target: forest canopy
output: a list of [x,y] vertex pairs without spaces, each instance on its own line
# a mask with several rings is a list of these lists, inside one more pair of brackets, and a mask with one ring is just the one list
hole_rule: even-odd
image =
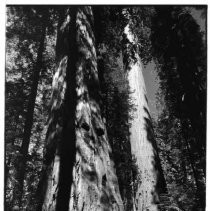
[[[5,106],[4,207],[6,211],[24,210],[31,211],[87,211],[91,210],[136,211],[204,211],[206,206],[206,124],[207,102],[207,38],[206,33],[207,5],[188,6],[166,5],[147,6],[143,5],[94,6],[72,5],[7,5],[6,10]],[[150,108],[151,99],[147,95],[145,80],[149,86],[156,86],[155,116],[151,115]],[[153,82],[143,76],[148,68],[153,66],[157,80]]]

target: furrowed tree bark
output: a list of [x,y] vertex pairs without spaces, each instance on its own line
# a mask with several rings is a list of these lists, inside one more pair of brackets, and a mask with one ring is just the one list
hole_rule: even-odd
[[[138,168],[138,179],[134,183],[134,206],[133,210],[144,211],[148,210],[153,211],[159,210],[158,206],[160,193],[166,192],[166,187],[165,182],[160,164],[159,158],[157,153],[157,149],[154,137],[153,129],[149,112],[148,104],[146,96],[146,90],[143,76],[142,71],[142,65],[138,53],[138,46],[134,36],[131,31],[130,26],[132,22],[130,17],[126,19],[128,23],[124,29],[123,40],[123,58],[125,70],[127,74],[131,93],[130,97],[134,105],[136,110],[131,113],[133,118],[131,121],[130,134],[131,152],[136,161]],[[126,12],[124,14],[129,16]]]
[[35,102],[37,94],[37,89],[39,80],[39,76],[41,71],[42,65],[42,60],[44,49],[44,43],[45,39],[46,27],[45,18],[43,18],[40,41],[39,47],[37,55],[37,59],[36,64],[34,69],[32,86],[31,87],[31,92],[29,96],[29,100],[28,102],[26,118],[25,122],[24,129],[23,139],[17,164],[16,168],[15,177],[16,183],[14,187],[13,198],[13,207],[21,207],[21,203],[23,192],[24,181],[26,164],[27,162],[27,158],[29,147],[31,132],[33,124],[33,117],[35,105]]
[[106,130],[100,110],[100,98],[98,74],[96,58],[95,41],[93,30],[93,16],[91,7],[85,6],[83,7],[72,7],[66,10],[65,16],[59,28],[57,46],[57,50],[59,53],[59,66],[54,77],[53,87],[52,106],[48,132],[46,142],[45,164],[46,166],[43,184],[44,189],[42,193],[43,197],[41,204],[41,210],[45,211],[90,210],[96,211],[105,210],[123,210],[123,204],[120,196],[118,184],[113,162],[111,156],[111,148],[108,141]]

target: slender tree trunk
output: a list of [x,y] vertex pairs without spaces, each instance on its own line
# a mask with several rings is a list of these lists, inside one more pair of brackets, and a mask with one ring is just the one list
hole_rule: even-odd
[[[14,155],[8,155],[9,157],[7,163],[5,160],[5,181],[4,179],[5,188],[4,188],[6,195],[8,190],[11,194],[7,194],[11,197],[7,198],[5,196],[5,208],[8,209],[12,206],[12,199],[14,190],[15,189],[11,187],[15,187],[14,184],[14,180],[12,180],[13,174],[13,172],[10,172],[10,169],[12,165],[14,170],[15,166],[15,164],[11,161],[14,159]],[[16,122],[14,130],[16,132],[19,122],[19,113],[15,118],[15,122]],[[12,148],[15,144],[15,141],[16,137],[14,135],[12,142],[11,141]]]
[[31,88],[31,92],[29,96],[29,100],[28,102],[26,118],[25,122],[24,129],[23,139],[20,151],[20,156],[18,160],[18,164],[16,167],[15,179],[17,181],[14,188],[13,203],[14,207],[18,207],[17,206],[21,207],[21,202],[23,191],[25,172],[26,165],[28,152],[29,148],[30,139],[33,122],[33,117],[37,92],[38,83],[39,81],[39,77],[42,66],[42,60],[44,49],[44,44],[46,28],[45,20],[43,20],[44,22],[42,26],[42,29],[39,47],[37,57],[36,65],[34,69],[33,80]]
[[[9,171],[12,159],[12,155],[9,155],[8,161],[6,162],[5,160],[5,181],[4,179],[6,190],[8,187]],[[16,122],[14,129],[15,133],[18,127],[19,121],[19,114],[15,116],[15,124]],[[12,146],[13,147],[15,143],[15,138],[16,138],[15,136],[12,140],[11,144]]]
[[93,16],[91,7],[85,6],[83,7],[73,7],[65,13],[65,17],[58,33],[57,51],[59,52],[60,62],[54,78],[53,87],[52,109],[47,137],[45,160],[46,169],[43,184],[43,189],[40,209],[44,211],[59,211],[76,210],[80,211],[84,210],[88,211],[113,210],[123,210],[123,206],[119,191],[118,182],[111,158],[111,149],[108,140],[105,126],[101,116],[100,105],[100,99],[98,74],[96,58],[95,41],[93,30]]
[[130,135],[131,149],[132,154],[136,160],[136,163],[138,167],[138,179],[134,182],[135,186],[135,193],[134,198],[135,206],[134,210],[144,211],[148,210],[153,211],[158,211],[159,194],[166,191],[165,182],[164,178],[162,173],[153,132],[146,95],[146,90],[143,76],[142,71],[142,65],[140,59],[138,55],[138,47],[136,42],[134,36],[130,30],[130,24],[131,19],[128,19],[128,25],[124,28],[123,48],[123,57],[125,69],[128,75],[128,79],[131,93],[130,97],[132,101],[135,106],[136,110],[132,112],[133,119],[131,121]]

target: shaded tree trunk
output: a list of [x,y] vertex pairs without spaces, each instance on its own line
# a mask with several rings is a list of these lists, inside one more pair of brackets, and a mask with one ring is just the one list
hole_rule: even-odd
[[138,46],[134,36],[130,29],[131,20],[132,19],[128,18],[128,25],[125,27],[123,37],[123,59],[126,73],[128,74],[129,87],[131,92],[130,97],[134,105],[136,110],[131,113],[133,118],[131,121],[130,134],[131,152],[136,161],[138,169],[138,175],[134,184],[134,210],[146,211],[147,210],[154,211],[158,210],[159,197],[160,193],[166,192],[166,187],[165,182],[160,164],[159,158],[157,153],[157,149],[155,141],[154,136],[146,95],[146,90],[143,76],[142,71],[142,65],[140,59],[138,55]]
[[98,74],[96,57],[95,42],[93,31],[93,16],[91,7],[85,6],[83,7],[72,7],[64,12],[65,16],[63,17],[59,28],[57,46],[57,50],[59,61],[58,69],[54,77],[53,83],[52,106],[48,132],[46,137],[45,168],[43,179],[43,189],[41,202],[39,206],[40,210],[48,211],[87,210],[123,210],[123,206],[119,191],[118,183],[111,155],[111,148],[108,141],[105,125],[100,110],[100,98]]
[[24,181],[25,173],[26,166],[28,153],[30,140],[31,132],[33,124],[33,117],[35,105],[35,100],[36,100],[39,77],[41,71],[42,65],[42,60],[44,49],[44,45],[46,29],[45,17],[46,17],[44,14],[43,20],[40,40],[39,47],[37,55],[37,59],[36,64],[34,69],[33,78],[31,89],[31,94],[30,92],[28,103],[26,117],[24,128],[24,131],[22,144],[20,150],[20,154],[18,158],[16,169],[15,176],[16,183],[14,187],[13,198],[13,206],[16,207],[21,207],[21,203],[23,192]]

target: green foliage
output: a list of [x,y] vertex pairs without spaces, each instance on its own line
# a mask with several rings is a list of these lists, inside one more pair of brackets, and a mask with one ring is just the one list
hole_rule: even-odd
[[123,37],[122,37],[124,29],[128,22],[129,21],[133,34],[135,34],[138,41],[139,55],[142,61],[145,65],[152,60],[151,49],[151,42],[150,38],[151,30],[151,18],[154,13],[154,8],[146,6],[137,7],[117,6],[107,6],[99,7],[95,6],[94,9],[95,20],[95,24],[96,40],[98,44],[104,43],[106,45],[112,48],[114,53],[119,54],[122,49],[122,41]]
[[99,7],[95,6],[94,8],[93,6],[94,16],[95,21],[94,23],[96,42],[97,45],[100,45],[104,44],[112,48],[114,53],[118,54],[121,50],[121,45],[122,33],[124,28],[124,24],[123,20],[121,16],[122,11],[122,7],[111,6],[107,6]]
[[[183,7],[156,7],[157,12],[153,19],[152,32],[153,56],[155,57],[159,68],[158,74],[160,78],[161,82],[160,84],[165,96],[165,100],[168,105],[177,117],[182,118],[189,118],[194,129],[202,131],[203,136],[200,144],[204,146],[205,138],[204,132],[205,128],[206,102],[206,50],[202,41],[202,36],[198,25],[189,13]],[[196,122],[200,122],[197,125]]]
[[136,37],[139,49],[139,55],[144,65],[148,64],[151,60],[152,59],[151,50],[152,46],[151,45],[151,41],[150,37],[151,33],[151,27],[152,21],[151,23],[152,18],[154,15],[155,11],[153,7],[151,6],[142,6],[140,7],[129,7],[127,10],[128,14],[129,12],[129,17],[127,17],[126,13],[124,16],[129,20],[132,33],[137,36]]
[[106,120],[106,126],[109,139],[110,143],[112,147],[112,152],[119,184],[121,196],[122,196],[126,210],[131,210],[133,206],[132,198],[134,193],[134,183],[138,175],[138,170],[134,159],[131,154],[129,135],[129,128],[131,117],[129,114],[134,107],[131,102],[129,98],[129,89],[127,80],[124,71],[122,61],[122,56],[114,57],[115,53],[111,48],[107,47],[104,49],[99,49],[98,64],[102,97],[103,104],[102,109],[103,115]]
[[188,147],[185,139],[183,136],[183,134],[180,120],[170,114],[169,110],[165,108],[162,113],[159,117],[155,125],[154,121],[155,130],[155,134],[159,150],[159,153],[163,170],[167,185],[168,193],[173,206],[179,207],[182,210],[192,210],[196,204],[196,189],[195,180],[192,169],[190,159]]
[[[181,136],[184,138],[187,143],[190,156],[191,164],[196,185],[196,200],[200,201],[195,203],[197,208],[193,207],[196,211],[200,206],[203,210],[205,206],[205,171],[206,167],[205,162],[206,138],[206,65],[206,49],[204,45],[202,35],[199,26],[185,7],[173,6],[166,6],[162,7],[156,7],[156,14],[153,19],[152,30],[152,37],[153,55],[159,68],[158,74],[161,81],[160,84],[161,91],[167,108],[170,115],[177,119],[180,123]],[[183,146],[181,145],[176,149],[179,153],[183,151]]]
[[98,65],[99,75],[102,97],[102,111],[106,121],[106,126],[109,140],[112,148],[112,152],[119,184],[120,191],[124,204],[126,210],[132,210],[133,206],[134,183],[138,175],[138,170],[134,159],[131,154],[129,135],[129,127],[131,118],[129,114],[134,107],[129,98],[129,88],[124,69],[122,54],[122,35],[125,25],[122,18],[122,7],[109,7],[105,6],[100,8],[96,7],[94,12],[95,16],[96,41],[98,48]]
[[20,153],[20,147],[22,143],[28,102],[28,97],[31,90],[31,86],[33,82],[33,73],[36,66],[37,55],[40,39],[43,15],[50,15],[45,20],[48,24],[46,36],[44,57],[43,62],[43,67],[41,71],[41,81],[39,82],[35,106],[31,139],[27,161],[26,176],[24,184],[24,195],[22,204],[22,208],[31,205],[35,197],[35,190],[36,190],[39,178],[39,174],[42,164],[42,152],[46,130],[46,124],[48,112],[48,103],[50,95],[50,91],[52,78],[52,73],[51,73],[55,66],[55,55],[54,51],[55,47],[55,35],[56,19],[52,13],[52,8],[47,8],[34,6],[11,6],[7,8],[7,23],[6,34],[7,38],[6,47],[6,92],[5,99],[6,103],[5,116],[5,135],[6,157],[6,184],[6,201],[9,207],[13,200],[13,189],[16,182],[13,177],[14,177]]
[[[199,208],[199,186],[201,187],[200,192],[205,193],[205,173],[206,87],[206,50],[199,27],[187,10],[183,7],[163,6],[159,7],[137,6],[133,7],[123,6],[94,6],[95,23],[94,23],[97,47],[98,66],[102,101],[101,105],[103,114],[106,120],[106,124],[109,140],[112,147],[112,155],[114,160],[118,178],[120,190],[126,210],[133,210],[133,198],[137,185],[140,181],[135,159],[131,154],[129,135],[130,122],[132,118],[129,114],[135,107],[129,98],[129,88],[124,70],[122,54],[122,36],[125,25],[130,21],[131,29],[136,36],[138,52],[145,65],[153,58],[157,63],[161,89],[159,98],[163,98],[165,108],[159,118],[155,128],[162,166],[165,174],[169,195],[173,205],[183,210],[195,210]],[[24,185],[24,195],[21,209],[34,210],[34,203],[42,165],[44,141],[46,134],[47,118],[49,111],[49,100],[51,93],[52,73],[55,68],[56,60],[55,50],[56,30],[59,16],[62,16],[63,6],[56,7],[52,6],[8,6],[7,11],[6,36],[6,53],[5,132],[6,194],[6,202],[9,206],[13,199],[14,176],[22,142],[29,95],[31,90],[32,78],[36,62],[41,33],[42,19],[46,16],[47,29],[45,41],[45,50],[43,56],[43,66],[36,99],[32,132],[27,160],[26,175]],[[129,49],[128,53],[132,53],[134,49]]]

